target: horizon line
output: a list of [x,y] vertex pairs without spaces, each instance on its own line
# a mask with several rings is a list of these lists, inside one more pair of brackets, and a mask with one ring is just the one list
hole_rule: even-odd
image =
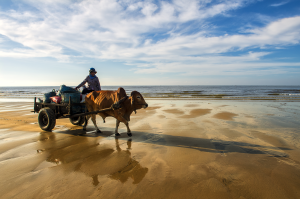
[[[198,85],[194,84],[196,85],[121,85],[124,86],[300,86],[300,83],[299,85],[291,84],[274,85],[270,84],[253,85],[251,84],[239,84],[241,85],[235,84],[231,84],[221,85],[217,84],[205,85]],[[4,88],[17,87],[58,87],[62,85],[50,85],[48,86],[0,86],[0,88]],[[101,87],[104,86],[121,86],[119,85],[101,85]],[[68,86],[71,87],[77,87],[75,86]]]

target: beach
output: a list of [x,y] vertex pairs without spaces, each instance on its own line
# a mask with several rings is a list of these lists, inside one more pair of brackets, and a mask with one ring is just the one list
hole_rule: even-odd
[[41,131],[37,123],[37,113],[32,113],[33,103],[29,102],[0,102],[0,192],[1,198],[158,198],[202,198],[271,199],[300,198],[300,101],[240,100],[186,99],[171,99],[145,99],[150,106],[145,109],[137,110],[137,114],[132,114],[130,124],[133,136],[128,138],[125,125],[120,123],[119,132],[122,136],[114,137],[115,118],[107,118],[105,123],[97,115],[97,123],[102,133],[97,134],[94,126],[90,120],[85,135],[81,127],[72,125],[68,119],[58,119],[52,132]]

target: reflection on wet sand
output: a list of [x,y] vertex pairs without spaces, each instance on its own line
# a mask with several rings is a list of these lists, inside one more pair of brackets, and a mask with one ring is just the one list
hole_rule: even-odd
[[[83,135],[80,127],[73,126],[67,119],[57,120],[57,128],[52,132],[41,132],[37,124],[30,124],[37,121],[36,117],[26,115],[17,111],[1,112],[0,127],[6,129],[0,131],[0,198],[128,198],[133,199],[172,198],[231,198],[298,199],[300,195],[300,136],[299,125],[300,107],[295,103],[287,103],[281,104],[270,102],[229,102],[213,101],[206,102],[175,100],[149,102],[150,107],[159,107],[154,110],[141,110],[137,116],[133,115],[132,124],[133,136],[129,138],[125,131],[125,126],[117,140],[114,136],[115,121],[109,121],[101,125],[101,133],[96,133],[93,125],[87,126],[87,133]],[[174,107],[179,110],[175,114]],[[196,103],[200,106],[190,105]]]
[[55,133],[41,133],[40,139],[42,148],[37,151],[50,153],[49,154],[46,160],[61,167],[68,172],[81,172],[92,178],[92,184],[96,187],[99,183],[98,176],[108,176],[110,179],[117,180],[124,183],[130,178],[133,180],[132,184],[139,184],[148,172],[148,168],[142,167],[138,161],[131,157],[132,142],[131,138],[127,140],[127,148],[124,150],[120,148],[119,140],[115,137],[115,149],[111,146],[103,145],[97,142],[93,139],[87,137],[81,136],[67,137],[67,139],[61,140],[55,140]]
[[[143,177],[144,178],[148,171],[148,168],[142,167],[139,163],[139,162],[132,158],[129,159],[128,165],[119,171],[110,175],[109,177],[112,179],[118,180],[122,182],[122,183],[126,182],[129,178],[132,178],[133,180],[133,184],[137,184],[142,181]],[[131,150],[131,147],[132,139],[128,139],[127,144],[127,148],[126,150],[122,150],[119,145],[119,140],[117,139],[115,139],[116,143],[116,146],[118,153],[123,153],[128,154],[129,158],[131,155],[131,154],[129,150]]]

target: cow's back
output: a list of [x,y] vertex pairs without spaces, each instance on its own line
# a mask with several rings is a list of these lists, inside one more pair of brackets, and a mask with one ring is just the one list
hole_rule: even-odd
[[118,96],[117,96],[115,91],[94,91],[90,93],[85,97],[85,101],[88,106],[92,106],[94,110],[95,109],[100,109],[107,108],[111,107],[112,104],[118,101]]

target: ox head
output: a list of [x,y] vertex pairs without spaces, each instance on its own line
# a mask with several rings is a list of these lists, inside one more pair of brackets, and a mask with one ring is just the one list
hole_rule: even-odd
[[148,106],[148,105],[145,101],[143,97],[140,93],[136,91],[132,91],[131,94],[131,106],[132,106],[135,113],[136,113],[136,109],[147,108]]

